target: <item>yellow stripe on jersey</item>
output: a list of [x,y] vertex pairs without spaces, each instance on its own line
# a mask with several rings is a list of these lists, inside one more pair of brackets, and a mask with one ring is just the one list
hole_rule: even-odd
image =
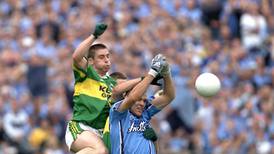
[[87,75],[83,72],[83,71],[78,68],[77,69],[77,65],[76,67],[74,63],[73,65],[73,70],[74,70],[79,73],[80,77],[83,78]]
[[72,134],[74,141],[77,137],[77,133],[78,135],[79,133],[75,127],[75,124],[77,123],[70,121],[69,124],[69,129],[71,133],[71,136]]
[[111,92],[108,88],[108,87],[105,83],[88,78],[85,81],[81,82],[77,82],[75,85],[75,89],[74,96],[81,95],[79,94],[84,94],[91,97],[97,98],[101,100],[107,100],[109,96],[110,98]]
[[103,133],[104,134],[108,132],[110,132],[109,125],[109,116],[106,121]]

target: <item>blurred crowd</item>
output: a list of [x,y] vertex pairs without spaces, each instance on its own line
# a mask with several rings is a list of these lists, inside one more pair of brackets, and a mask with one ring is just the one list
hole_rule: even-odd
[[[63,154],[68,153],[64,140],[66,122],[70,119],[73,105],[72,100],[74,79],[72,72],[72,61],[71,57],[74,50],[81,41],[91,34],[96,23],[105,22],[110,26],[98,41],[106,44],[111,51],[112,67],[110,72],[119,71],[123,72],[131,78],[139,77],[145,74],[149,67],[151,58],[157,53],[163,53],[168,59],[171,65],[172,73],[176,87],[176,97],[170,106],[166,108],[152,120],[152,125],[158,134],[161,154],[192,153],[218,154],[222,153],[233,154],[267,154],[274,153],[274,25],[274,2],[269,0],[99,0],[0,0],[0,7],[0,103],[0,154],[11,154],[15,153],[24,154],[38,153],[49,154]],[[211,98],[202,98],[195,92],[194,87],[195,78],[202,72],[211,72],[217,75],[221,80],[222,88],[218,95]],[[156,88],[151,88],[149,93],[153,94]]]

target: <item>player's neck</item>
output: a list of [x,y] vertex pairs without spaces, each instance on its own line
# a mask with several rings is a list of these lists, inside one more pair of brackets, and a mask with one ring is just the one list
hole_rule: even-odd
[[143,115],[139,116],[133,112],[134,111],[129,110],[132,115],[138,119],[140,119],[142,116]]
[[97,71],[97,72],[100,77],[104,77],[106,74],[106,72],[101,72]]
[[108,72],[98,70],[95,68],[94,68],[97,73],[100,77],[104,77],[107,73]]

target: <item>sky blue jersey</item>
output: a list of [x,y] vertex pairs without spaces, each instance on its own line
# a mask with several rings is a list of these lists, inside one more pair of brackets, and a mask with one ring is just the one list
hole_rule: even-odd
[[139,118],[135,116],[128,110],[121,112],[117,111],[117,110],[119,106],[122,102],[124,100],[121,100],[113,105],[111,108],[110,113],[110,127],[111,149],[111,153],[114,154],[156,154],[156,150],[154,145],[152,141],[145,139],[143,135],[143,131],[147,128],[150,127],[150,118],[161,110],[152,105],[150,105],[146,108],[142,114],[143,115]]

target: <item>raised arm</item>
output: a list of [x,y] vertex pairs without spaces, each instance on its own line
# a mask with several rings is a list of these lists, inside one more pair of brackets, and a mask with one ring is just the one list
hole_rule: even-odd
[[[112,90],[112,100],[117,100],[122,97],[121,96],[121,95],[126,92],[130,90],[134,87],[145,78],[143,77],[139,78],[137,78],[121,82],[116,85]],[[159,75],[155,77],[150,84],[153,85],[157,86],[161,86],[161,85],[159,82],[158,84],[158,80],[162,79],[162,76]]]
[[97,24],[95,28],[95,30],[92,35],[91,35],[82,42],[80,44],[76,49],[73,54],[72,56],[73,58],[73,63],[77,66],[81,68],[85,69],[87,68],[87,64],[88,62],[85,56],[87,53],[89,49],[89,48],[98,37],[102,34],[103,34],[107,27],[107,25],[105,24]]
[[72,56],[73,58],[73,63],[77,66],[81,68],[86,69],[87,67],[87,58],[86,60],[85,56],[87,53],[89,48],[93,43],[95,41],[95,37],[92,35],[91,35],[82,42],[80,44],[76,49],[73,54]]
[[141,81],[141,78],[135,78],[137,79],[128,80],[118,84],[112,89],[112,99],[115,100],[117,99],[115,98],[119,98],[119,96],[126,92],[130,90],[135,86]]
[[118,111],[121,112],[122,112],[128,109],[137,101],[141,99],[141,98],[144,94],[148,88],[150,84],[150,82],[155,78],[152,75],[148,74],[145,78],[132,89],[128,95],[129,96],[126,96],[122,103],[119,107]]
[[148,88],[150,84],[153,80],[159,73],[162,69],[165,62],[165,60],[163,56],[159,54],[153,58],[151,65],[151,69],[143,80],[139,81],[136,78],[136,81],[132,81],[132,85],[134,85],[135,82],[139,82],[130,92],[126,97],[121,104],[118,109],[119,112],[122,112],[130,108],[136,101],[140,100],[145,93]]
[[174,87],[170,73],[170,70],[169,65],[165,65],[161,73],[162,73],[163,76],[164,82],[163,94],[159,96],[156,97],[151,103],[158,108],[161,109],[163,108],[170,103],[174,99],[175,95],[175,87]]

